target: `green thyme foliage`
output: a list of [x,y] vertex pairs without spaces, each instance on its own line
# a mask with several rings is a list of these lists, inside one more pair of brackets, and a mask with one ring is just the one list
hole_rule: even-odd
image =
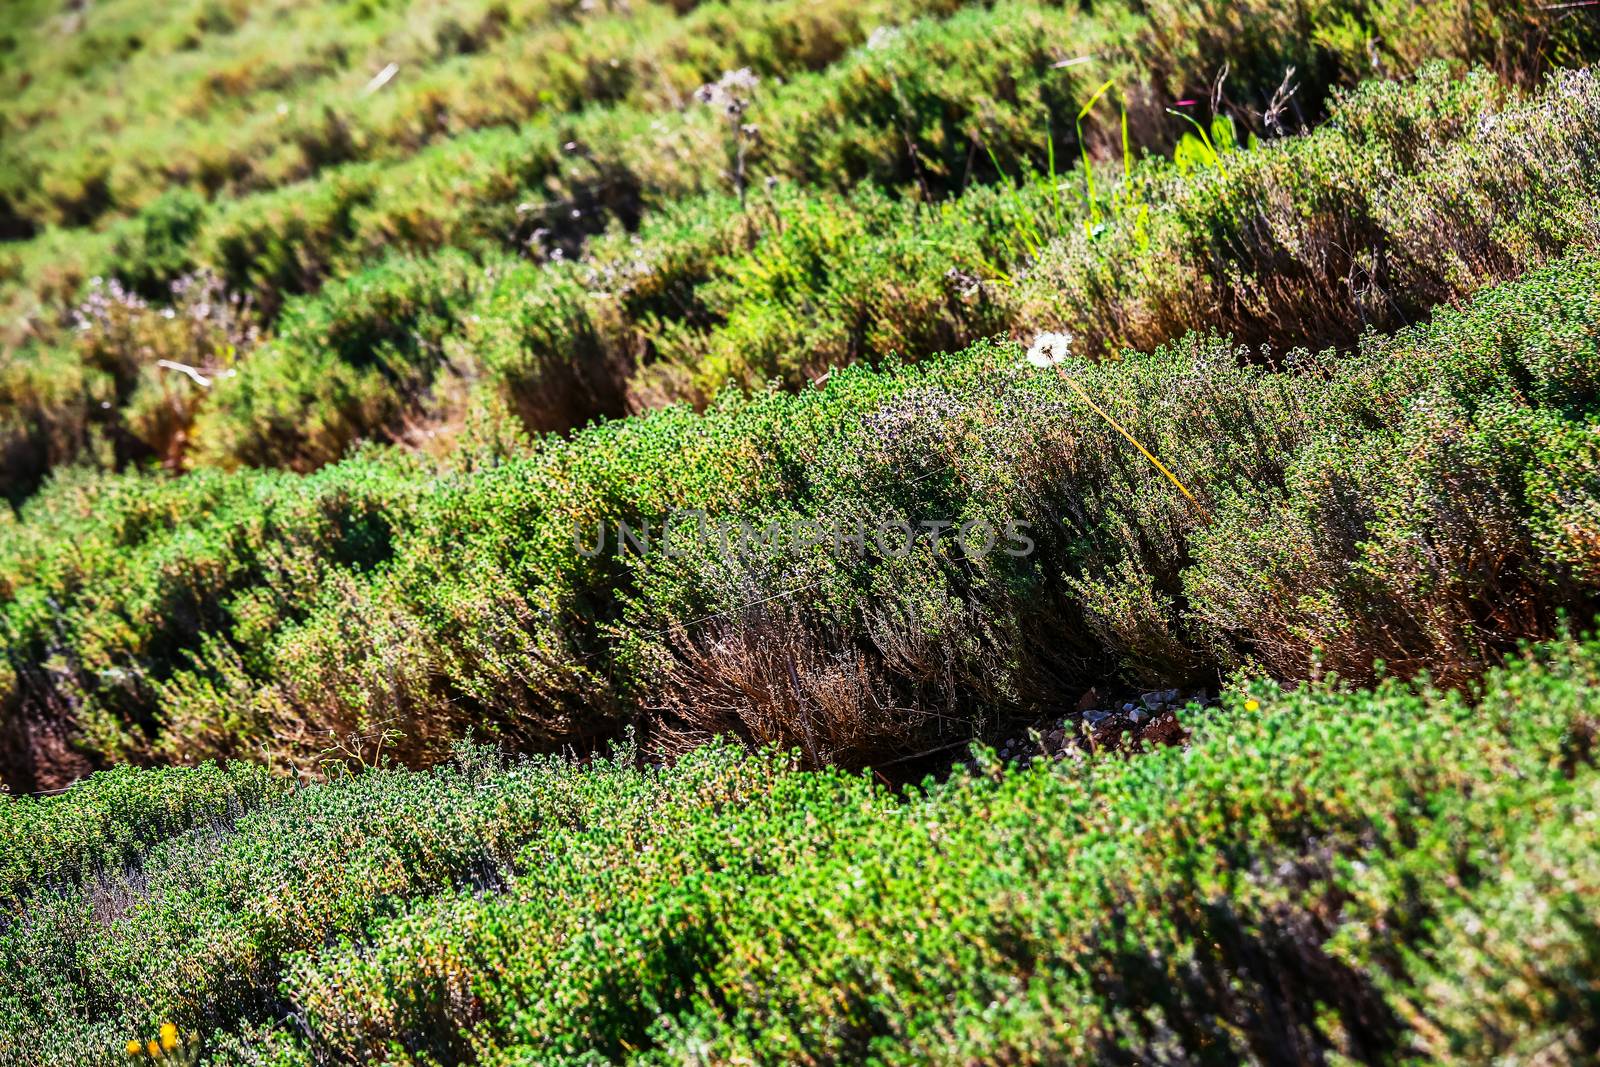
[[75,792],[69,804],[29,797],[8,800],[0,810],[6,830],[0,896],[14,905],[29,895],[83,882],[107,871],[121,870],[156,844],[200,826],[224,825],[280,793],[283,785],[260,766],[237,762],[222,769],[210,764],[184,770],[138,770],[124,766],[105,772]]
[[[0,32],[0,494],[0,744],[0,802],[0,1065],[122,1061],[130,1040],[181,1031],[210,1063],[843,1062],[1582,1062],[1600,1043],[1595,980],[1600,643],[1553,637],[1600,606],[1600,230],[1595,73],[1596,20],[1559,4],[1166,1],[1069,5],[1023,0],[324,3],[106,0],[56,11],[25,0]],[[860,770],[1067,716],[1095,684],[1210,685],[1232,673],[1221,707],[1186,709],[1184,746],[1006,768],[990,753],[902,793]],[[1017,341],[1047,330],[1075,336],[1054,372],[1027,365]],[[698,513],[736,534],[684,543]],[[625,549],[619,524],[652,531],[653,551]]]
[[[1053,108],[1066,106],[1082,76],[1052,69],[1060,36],[1103,35],[1092,19],[1029,3],[1007,3],[994,10],[960,10],[948,19],[916,20],[904,30],[913,56],[892,82],[884,75],[895,59],[883,51],[858,49],[849,60],[812,71],[811,34],[834,34],[838,44],[821,50],[826,59],[863,40],[872,23],[900,21],[892,10],[838,4],[846,29],[829,29],[827,20],[756,18],[746,29],[748,47],[717,58],[652,107],[610,106],[575,94],[571,113],[544,116],[520,126],[489,124],[431,144],[385,165],[363,159],[331,167],[300,183],[216,200],[196,236],[194,257],[269,304],[319,283],[330,272],[347,271],[376,251],[398,244],[420,251],[446,246],[523,246],[542,229],[561,239],[593,232],[614,216],[634,222],[642,205],[657,206],[692,193],[728,187],[719,150],[723,118],[688,95],[699,81],[714,80],[719,70],[747,63],[767,80],[748,119],[765,130],[754,164],[756,175],[800,174],[826,150],[843,156],[824,181],[837,187],[866,177],[909,178],[911,162],[899,122],[880,130],[849,118],[863,109],[876,120],[915,99],[917,108],[899,119],[931,149],[937,135],[924,125],[955,126],[938,139],[951,142],[939,187],[958,189],[969,144],[962,125],[976,124],[980,111],[994,117],[996,142],[1009,158],[1037,137]],[[79,267],[91,274],[132,268],[103,257]],[[1012,92],[997,98],[990,88],[1010,71],[1023,76]],[[34,282],[45,267],[20,254]],[[767,63],[750,63],[757,48],[774,54]],[[743,12],[725,12],[726,20],[738,22]],[[899,16],[919,13],[914,4]]]
[[325,287],[315,297],[293,304],[278,323],[277,336],[250,359],[238,374],[219,379],[195,429],[197,463],[216,458],[224,464],[283,465],[306,470],[342,455],[354,442],[385,430],[399,434],[399,413],[423,407],[432,380],[445,362],[444,341],[460,329],[463,310],[478,276],[475,265],[460,253],[448,253],[425,260],[395,258]]
[[[136,477],[63,479],[29,506],[41,525],[16,525],[7,547],[7,634],[12,702],[35,683],[57,677],[62,697],[83,710],[78,722],[95,748],[132,757],[148,747],[127,731],[152,729],[150,700],[172,669],[209,649],[221,653],[224,630],[241,639],[275,630],[289,619],[304,618],[331,577],[359,575],[381,565],[392,552],[394,538],[421,486],[395,466],[351,464],[331,480],[284,475],[246,480],[207,472],[158,486]],[[223,700],[220,718],[182,744],[205,749],[274,728],[270,721],[248,719],[249,707]],[[79,613],[89,603],[68,590],[91,594],[80,581],[94,570],[118,586],[117,607]],[[20,730],[34,712],[25,702],[8,704],[7,725]],[[241,647],[241,668],[262,669],[264,648]],[[63,625],[74,635],[62,647]],[[76,527],[81,537],[61,536]]]
[[[1490,60],[1498,73],[1454,85],[1435,71],[1424,88],[1339,106],[1345,131],[1188,180],[1182,155],[1172,167],[1132,168],[1139,150],[1169,146],[1187,129],[1158,104],[1226,61],[1239,99],[1212,94],[1239,127],[1277,133],[1322,116],[1327,90],[1371,65],[1344,52],[1351,12],[1318,6],[1299,22],[1270,4],[1250,8],[1248,34],[1213,34],[1226,13],[1199,8],[1163,14],[1207,25],[1201,56],[1130,14],[1019,3],[956,11],[943,2],[830,7],[703,4],[676,20],[654,4],[631,14],[496,7],[469,33],[465,14],[438,22],[439,41],[476,41],[467,62],[505,71],[500,44],[532,48],[528,78],[565,70],[561,54],[530,45],[545,33],[577,42],[576,74],[551,96],[502,81],[469,102],[428,96],[420,134],[385,142],[355,118],[391,99],[391,87],[323,109],[315,134],[294,131],[316,108],[275,109],[287,86],[262,87],[242,107],[273,107],[261,127],[224,122],[247,155],[279,136],[278,160],[311,153],[275,177],[235,162],[194,189],[184,152],[139,154],[173,168],[167,193],[128,192],[138,211],[104,231],[50,230],[10,252],[17,326],[5,364],[0,489],[17,500],[60,463],[267,464],[303,469],[334,457],[354,438],[441,448],[466,421],[504,408],[533,430],[560,429],[681,399],[703,405],[726,381],[802,383],[841,361],[953,350],[1001,329],[1073,325],[1096,352],[1148,347],[1205,326],[1251,341],[1349,343],[1364,324],[1389,328],[1584,238],[1593,191],[1565,165],[1593,106],[1509,119],[1490,144],[1385,196],[1393,175],[1435,167],[1444,141],[1470,137],[1461,101],[1483,128],[1503,82],[1528,83],[1544,61],[1506,52],[1490,27],[1466,41],[1429,36],[1393,59],[1403,73],[1433,54]],[[170,382],[137,396],[80,355],[65,323],[88,275],[112,276],[148,300],[166,300],[168,285],[203,270],[267,322],[303,302],[329,308],[365,287],[339,284],[396,251],[452,276],[471,252],[490,306],[450,308],[465,321],[420,342],[425,357],[385,380],[289,341],[210,396],[154,369],[136,373]],[[725,118],[687,95],[695,83],[742,62],[756,74],[740,180],[724,158]],[[1120,183],[1095,182],[1087,204],[1055,159],[1117,155],[1132,172]],[[1295,120],[1268,127],[1255,104],[1292,60],[1300,71]],[[367,40],[364,11],[345,30],[390,58],[418,49],[443,63],[437,78],[474,77],[420,38]],[[1108,110],[1071,122],[1098,87],[1116,86],[1121,139]],[[1539,205],[1504,227],[1499,217],[1530,195],[1565,207],[1550,220]],[[1548,42],[1583,53],[1583,29],[1566,18]],[[608,287],[620,270],[628,288],[675,295],[668,307]],[[1098,219],[1106,196],[1116,225],[1076,227],[1078,212]],[[140,35],[134,68],[167,54]],[[1019,195],[994,197],[984,190],[1032,174]],[[1418,227],[1430,233],[1421,263],[1403,235]],[[584,241],[608,227],[629,229],[636,241]],[[222,21],[233,47],[265,41]],[[506,264],[506,250],[561,262]],[[1364,114],[1416,115],[1384,127]],[[124,177],[141,190],[158,177],[141,171]],[[336,47],[324,59],[338,69],[352,57]],[[1496,171],[1508,151],[1525,166]]]
[[[353,1060],[404,1063],[738,1060],[769,1062],[1147,1061],[1176,1046],[1231,1062],[1337,1055],[1356,1062],[1471,1062],[1536,1050],[1554,1062],[1579,1062],[1596,1027],[1589,947],[1597,932],[1584,895],[1594,889],[1598,645],[1565,642],[1493,672],[1473,698],[1390,682],[1372,691],[1253,685],[1218,709],[1186,715],[1195,735],[1185,748],[969,773],[894,796],[868,776],[799,771],[777,755],[712,745],[667,768],[638,768],[625,752],[581,767],[551,759],[507,763],[470,747],[433,772],[373,771],[275,794],[220,828],[172,835],[79,887],[31,880],[27,902],[0,931],[3,972],[11,1054],[50,1064],[110,1061],[126,1038],[169,1018],[198,1032],[219,1062]],[[102,801],[100,777],[41,806],[66,812]],[[216,774],[193,771],[121,772],[118,790],[136,793],[145,783]]]
[[[444,3],[412,17],[380,4],[178,4],[158,11],[112,3],[61,21],[27,20],[18,28],[37,39],[7,76],[7,123],[15,132],[0,159],[0,192],[14,226],[79,225],[145,208],[163,187],[192,187],[212,197],[234,196],[299,181],[341,164],[372,160],[391,162],[464,132],[562,114],[589,104],[667,109],[725,68],[749,65],[764,73],[823,66],[866,35],[877,22],[945,12],[949,4],[645,4],[580,6],[533,0],[494,4]],[[365,92],[366,83],[392,62],[400,69],[381,87]]]
[[[172,481],[129,476],[61,479],[30,502],[5,538],[13,721],[74,707],[77,749],[93,761],[136,754],[191,758],[271,748],[304,763],[340,736],[402,731],[399,758],[436,759],[469,724],[536,748],[604,737],[634,717],[648,746],[670,749],[723,730],[803,748],[810,761],[860,764],[1065,708],[1068,697],[1113,672],[1149,682],[1215,677],[1217,670],[1253,664],[1287,679],[1330,668],[1364,679],[1376,658],[1453,681],[1472,677],[1517,640],[1551,632],[1559,611],[1586,612],[1594,597],[1593,464],[1596,417],[1596,260],[1577,254],[1391,337],[1369,336],[1353,355],[1271,357],[1201,337],[1116,363],[1066,365],[1086,393],[1195,489],[1210,522],[1059,378],[1025,367],[1015,344],[987,344],[911,367],[851,368],[800,392],[727,393],[703,415],[680,407],[470,458],[446,475],[408,454],[373,450],[305,477],[276,472],[196,472]],[[723,552],[714,538],[671,554],[620,549],[616,523],[660,524],[684,508],[759,528],[820,522],[1030,524],[1033,553],[967,555],[949,538],[892,554],[876,541],[839,551],[786,539],[764,554]],[[604,552],[585,552],[602,521],[612,530]]]
[[[591,243],[583,259],[538,265],[492,258],[477,269],[454,251],[368,270],[287,305],[282,338],[221,382],[188,443],[186,462],[307,467],[332,459],[357,438],[408,441],[451,434],[469,414],[506,406],[529,428],[560,430],[681,399],[703,406],[730,380],[750,389],[773,379],[793,389],[847,363],[920,358],[1038,322],[1071,326],[1088,353],[1153,347],[1197,327],[1279,345],[1353,343],[1363,328],[1391,328],[1600,237],[1592,169],[1584,163],[1600,102],[1587,74],[1558,79],[1530,100],[1513,102],[1485,71],[1459,80],[1433,66],[1407,85],[1374,84],[1335,103],[1329,128],[1224,156],[1203,174],[1148,160],[1107,196],[1139,205],[1082,234],[1097,210],[1037,179],[1013,188],[981,185],[937,206],[888,196],[870,184],[844,196],[779,182],[752,192],[743,208],[729,192],[688,200],[648,216],[633,234],[611,233]],[[401,276],[437,286],[435,327],[410,340],[403,367],[379,374],[376,337],[322,347],[296,320],[321,315],[369,315],[367,293]],[[397,298],[384,307],[399,329],[421,310]],[[1426,231],[1431,239],[1416,248],[1407,235]]]

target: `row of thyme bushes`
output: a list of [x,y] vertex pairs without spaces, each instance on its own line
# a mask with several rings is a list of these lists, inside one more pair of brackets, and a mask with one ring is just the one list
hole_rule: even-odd
[[[990,9],[968,9],[943,20],[920,19],[814,73],[797,73],[824,60],[784,18],[756,21],[728,56],[780,74],[748,95],[748,110],[730,124],[726,109],[689,104],[680,112],[602,102],[573,117],[552,114],[524,127],[495,126],[466,132],[387,165],[359,161],[329,167],[307,182],[208,204],[179,189],[145,205],[138,217],[103,231],[50,231],[10,252],[11,305],[49,317],[93,275],[115,275],[153,297],[179,272],[206,266],[221,272],[230,288],[269,308],[390,248],[567,246],[616,217],[631,225],[642,209],[730,184],[729,136],[745,138],[745,169],[753,179],[779,175],[841,189],[865,179],[942,195],[994,174],[989,159],[1042,161],[1053,140],[1062,159],[1076,154],[1073,115],[1108,75],[1125,89],[1134,145],[1171,141],[1164,100],[1205,89],[1226,63],[1239,114],[1259,117],[1288,66],[1298,69],[1294,115],[1317,118],[1327,87],[1372,70],[1362,34],[1376,32],[1394,72],[1403,74],[1434,55],[1489,62],[1509,78],[1526,81],[1552,63],[1578,61],[1594,52],[1597,29],[1584,19],[1555,18],[1533,5],[1485,13],[1472,7],[1390,27],[1388,7],[1187,4],[1131,13],[1119,7],[1071,11],[1009,0]],[[844,46],[874,18],[906,17],[924,9],[891,5],[832,21],[800,22]],[[1106,145],[1117,141],[1115,123],[1091,124]],[[1190,23],[1197,31],[1173,37],[1166,27]]]
[[[688,99],[674,112],[598,104],[573,115],[551,115],[519,127],[499,126],[464,133],[399,161],[331,166],[310,181],[209,204],[193,201],[174,227],[172,197],[164,198],[88,247],[77,265],[49,250],[53,234],[20,250],[16,273],[41,299],[70,298],[88,272],[159,283],[174,271],[207,265],[223,273],[230,287],[275,307],[287,296],[314,288],[330,274],[347,273],[388,248],[501,247],[571,250],[573,238],[598,231],[614,217],[632,225],[643,208],[730,185],[728,141],[748,124],[747,171],[752,178],[786,174],[843,188],[865,179],[906,183],[917,165],[935,189],[955,189],[964,178],[973,133],[987,138],[1003,160],[1042,149],[1044,135],[1079,108],[1097,83],[1087,64],[1057,70],[1069,41],[1093,49],[1113,43],[1113,27],[1087,13],[1011,0],[992,8],[964,8],[946,19],[917,20],[905,26],[894,48],[857,48],[818,72],[784,69],[738,98],[749,105],[742,113]],[[161,255],[170,244],[185,249],[182,259]],[[1113,55],[1101,77],[1123,68]]]
[[[593,106],[576,116],[466,133],[394,164],[362,163],[326,169],[316,180],[210,205],[181,190],[161,199],[124,225],[90,237],[86,256],[61,255],[51,233],[16,252],[16,285],[36,306],[19,337],[10,338],[2,375],[7,497],[29,492],[43,471],[85,453],[118,465],[170,452],[170,437],[153,443],[120,424],[137,375],[109,375],[81,353],[65,308],[81,299],[88,274],[112,277],[133,296],[152,300],[173,279],[202,267],[217,276],[226,293],[265,323],[277,314],[286,299],[363,268],[388,252],[467,248],[488,257],[508,249],[560,257],[574,250],[573,240],[617,220],[634,227],[645,208],[728,187],[730,137],[744,138],[751,178],[790,173],[844,187],[863,179],[908,180],[913,166],[937,188],[952,191],[966,180],[968,157],[979,153],[966,134],[981,133],[1006,160],[1042,147],[1056,117],[1073,114],[1093,89],[1087,68],[1055,69],[1066,40],[1095,45],[1113,31],[1090,15],[1021,2],[909,24],[889,48],[859,49],[823,70],[761,85],[748,113],[730,115],[728,99],[667,114],[630,107]],[[157,379],[164,375],[136,335],[131,346]],[[203,348],[190,359],[160,351],[160,357],[193,366],[208,354]],[[175,379],[160,389],[181,394],[188,388]]]
[[[602,104],[669,111],[724,70],[748,65],[763,76],[826,66],[881,22],[950,12],[951,1],[874,0],[864,3],[649,2],[611,5],[502,0],[496,3],[440,5],[424,13],[363,4],[267,5],[256,10],[178,4],[121,11],[104,4],[82,13],[78,32],[56,33],[45,19],[28,28],[54,39],[36,44],[7,69],[6,143],[0,150],[0,225],[21,233],[48,225],[84,226],[136,211],[174,187],[217,200],[300,181],[341,163],[398,159],[459,133]],[[379,91],[362,91],[364,83],[392,62],[399,73]]]
[[[208,768],[102,773],[59,798],[8,802],[17,829],[0,847],[24,858],[0,919],[0,1061],[46,1065],[113,1063],[168,1022],[210,1064],[675,1062],[952,1063],[1584,1062],[1600,1035],[1592,896],[1600,890],[1595,737],[1600,734],[1600,644],[1561,641],[1494,671],[1471,697],[1389,681],[1370,692],[1248,683],[1213,710],[1190,709],[1187,747],[1008,768],[980,750],[973,768],[896,796],[867,775],[797,770],[791,758],[714,743],[666,767],[638,765],[627,749],[581,766],[554,757],[512,762],[470,746],[433,771],[376,770],[263,794],[247,776],[228,805],[224,775]],[[138,812],[94,842],[106,800],[147,797]],[[193,799],[160,823],[146,816],[189,790]],[[83,826],[62,846],[52,829]]]
[[[911,367],[850,368],[803,392],[728,393],[704,414],[680,406],[530,443],[491,421],[469,426],[445,471],[409,452],[371,450],[312,474],[199,471],[179,479],[81,474],[55,481],[0,536],[9,780],[31,782],[26,740],[51,722],[89,762],[275,751],[304,762],[351,733],[410,761],[431,761],[469,726],[527,748],[589,742],[636,720],[645,745],[674,750],[722,730],[802,748],[809,762],[858,765],[1053,712],[1105,677],[1201,683],[1236,665],[1291,679],[1330,669],[1364,679],[1376,658],[1453,681],[1472,676],[1517,639],[1550,632],[1560,610],[1589,614],[1597,581],[1597,259],[1578,254],[1390,337],[1368,336],[1352,355],[1274,354],[1201,337],[1116,363],[1063,363],[1072,381],[1025,366],[1018,345],[989,343]],[[714,536],[644,553],[619,547],[615,523],[667,523],[680,508],[792,531],[822,523],[1028,523],[1035,549],[1022,557],[921,537],[908,553],[872,540],[860,550],[783,536],[757,553],[725,551]],[[1196,498],[1189,501],[1108,423],[1108,415],[1161,458]],[[605,550],[593,552],[599,523],[612,524]]]
[[[1561,75],[1530,99],[1506,101],[1503,84],[1483,70],[1462,79],[1435,65],[1411,82],[1372,82],[1334,104],[1328,124],[1310,135],[1172,161],[1154,156],[1092,198],[1082,192],[1083,174],[973,189],[936,207],[866,188],[843,196],[781,186],[761,191],[750,210],[735,212],[728,198],[681,204],[628,237],[596,241],[583,261],[561,269],[523,265],[492,270],[454,350],[484,366],[488,379],[533,429],[564,429],[588,419],[683,400],[702,407],[730,381],[749,389],[775,380],[792,390],[845,363],[948,352],[1005,330],[1068,329],[1088,356],[1149,349],[1197,328],[1282,347],[1352,344],[1365,329],[1392,329],[1574,248],[1600,243],[1595,154],[1600,85],[1589,71]],[[213,424],[235,441],[260,437],[248,406],[231,402],[227,384],[218,393]],[[263,461],[258,446],[240,457],[223,448],[201,453],[209,462]],[[263,359],[253,373],[278,373]]]
[[[7,140],[0,152],[0,233],[27,234],[49,225],[84,226],[136,211],[174,185],[225,198],[294,182],[346,163],[403,158],[436,141],[571,109],[581,102],[661,110],[679,105],[696,86],[722,70],[746,65],[765,75],[824,66],[875,24],[950,13],[953,0],[875,0],[869,3],[751,4],[739,0],[598,5],[503,0],[490,4],[443,5],[422,18],[369,4],[271,5],[253,12],[237,4],[105,5],[59,18],[25,14],[1,40]],[[1364,2],[1222,4],[1209,0],[1096,4],[1094,18],[1118,29],[1118,48],[1148,60],[1154,86],[1174,97],[1207,85],[1218,63],[1228,58],[1247,98],[1278,83],[1285,65],[1297,66],[1313,97],[1321,85],[1363,74],[1403,72],[1436,55],[1485,62],[1514,80],[1589,55],[1593,26],[1533,4],[1435,6],[1422,15]],[[391,62],[401,75],[379,92],[361,92],[364,81]]]
[[[559,430],[680,400],[703,406],[730,380],[751,389],[773,380],[795,389],[840,364],[953,351],[989,335],[1044,326],[1071,329],[1085,355],[1152,348],[1191,329],[1210,329],[1251,343],[1351,345],[1365,328],[1391,329],[1577,246],[1600,245],[1595,153],[1600,84],[1589,71],[1560,74],[1533,96],[1508,99],[1504,84],[1484,70],[1459,79],[1438,65],[1405,82],[1372,82],[1335,101],[1327,124],[1313,133],[1254,146],[1148,159],[1089,199],[1078,175],[977,187],[936,207],[865,186],[843,195],[782,183],[755,190],[745,205],[722,193],[654,211],[633,234],[607,233],[576,262],[474,261],[459,252],[397,257],[288,304],[271,343],[255,347],[259,316],[193,282],[167,309],[103,285],[81,307],[70,372],[47,360],[13,384],[8,494],[22,498],[44,470],[97,447],[108,464],[154,455],[178,465],[311,467],[336,459],[358,440],[447,441],[473,409],[511,410],[532,430]],[[185,360],[218,380],[201,384],[169,367]]]

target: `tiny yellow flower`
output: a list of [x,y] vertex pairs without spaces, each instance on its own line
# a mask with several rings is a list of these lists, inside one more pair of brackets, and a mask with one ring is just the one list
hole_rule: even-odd
[[142,1054],[144,1046],[139,1040],[129,1040],[126,1045],[125,1050],[128,1056],[132,1057],[136,1057]]
[[159,1043],[154,1039],[150,1039],[147,1044],[147,1050],[150,1057],[160,1059],[162,1054]]
[[163,1024],[160,1029],[160,1037],[162,1048],[169,1051],[175,1047],[178,1039],[178,1030],[175,1024],[169,1022]]
[[1260,703],[1254,699],[1249,699],[1245,702],[1244,707],[1247,712],[1257,712],[1260,708]]

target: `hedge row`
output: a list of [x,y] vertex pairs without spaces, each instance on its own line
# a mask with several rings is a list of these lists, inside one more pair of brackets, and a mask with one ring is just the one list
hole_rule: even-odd
[[1471,698],[1388,682],[1370,692],[1252,683],[1211,711],[1188,710],[1188,746],[1008,769],[980,750],[976,770],[893,795],[867,776],[796,770],[790,757],[712,744],[669,767],[637,767],[627,749],[584,766],[553,758],[510,762],[469,746],[432,772],[376,770],[236,802],[226,821],[214,815],[216,770],[118,771],[29,808],[17,851],[53,852],[47,828],[92,820],[108,799],[150,794],[149,810],[195,779],[188,829],[135,817],[133,858],[114,835],[78,879],[30,876],[0,922],[0,1059],[49,1065],[112,1063],[167,1022],[210,1064],[386,1063],[971,1062],[1584,1062],[1599,1031],[1593,895],[1600,887],[1595,817],[1600,645],[1563,642],[1495,672]]
[[[1564,74],[1529,99],[1512,99],[1487,71],[1457,79],[1437,65],[1407,83],[1371,83],[1335,102],[1328,124],[1311,135],[1211,153],[1192,133],[1172,162],[1152,157],[1085,194],[1082,175],[975,188],[935,208],[868,186],[840,195],[782,183],[762,188],[744,209],[727,193],[685,201],[646,217],[638,231],[596,239],[580,262],[474,261],[458,252],[396,257],[288,304],[269,343],[257,347],[260,314],[218,315],[226,296],[192,283],[170,312],[114,287],[91,296],[72,353],[14,378],[10,495],[25,496],[44,469],[98,448],[106,464],[159,456],[170,466],[319,466],[366,438],[445,450],[469,416],[506,409],[532,430],[559,430],[680,400],[704,406],[730,380],[751,389],[773,380],[795,389],[842,364],[952,351],[1007,329],[1070,328],[1086,355],[1150,348],[1197,328],[1280,347],[1352,344],[1365,328],[1391,329],[1600,236],[1592,145],[1600,91],[1589,73]],[[170,369],[173,361],[197,365],[216,382],[199,383]]]
[[[788,3],[690,2],[584,5],[535,0],[445,4],[420,13],[395,6],[338,2],[312,5],[99,5],[79,16],[76,32],[56,33],[47,21],[18,20],[20,30],[38,37],[5,72],[7,141],[0,153],[0,223],[10,235],[49,226],[85,227],[132,215],[171,189],[186,189],[205,199],[226,199],[298,182],[341,164],[401,160],[427,145],[484,128],[534,121],[597,105],[669,111],[725,69],[749,65],[766,76],[826,66],[880,23],[951,11],[949,2]],[[397,69],[378,89],[365,86],[392,63]]]
[[[52,723],[92,760],[246,753],[265,743],[304,761],[338,735],[398,730],[402,758],[430,760],[469,725],[534,748],[595,739],[636,718],[645,744],[666,749],[723,729],[804,748],[811,761],[858,764],[1049,712],[1104,677],[1199,682],[1237,664],[1292,678],[1330,668],[1365,677],[1375,657],[1452,680],[1471,676],[1517,639],[1549,632],[1558,611],[1588,612],[1594,597],[1598,260],[1578,254],[1390,337],[1368,336],[1354,354],[1270,356],[1201,337],[1115,363],[1063,363],[1068,380],[1024,365],[1016,344],[987,344],[911,367],[841,370],[821,389],[725,396],[704,415],[680,407],[532,443],[506,436],[503,423],[473,427],[445,470],[406,453],[373,450],[313,474],[196,472],[177,480],[87,475],[56,481],[0,539],[8,661],[5,718],[13,754]],[[1029,523],[1035,551],[970,558],[953,539],[922,537],[909,553],[787,535],[753,554],[726,550],[714,536],[643,554],[617,543],[616,524],[670,523],[680,510],[793,531],[820,523]],[[1110,424],[1110,418],[1161,459],[1196,499],[1188,500]],[[26,756],[11,754],[7,774],[28,781]],[[591,551],[599,523],[613,530],[604,552]]]

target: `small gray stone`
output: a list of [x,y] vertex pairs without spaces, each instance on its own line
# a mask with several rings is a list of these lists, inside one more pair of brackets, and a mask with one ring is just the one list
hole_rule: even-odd
[[1111,717],[1112,713],[1107,711],[1092,709],[1084,712],[1084,718],[1092,727]]

